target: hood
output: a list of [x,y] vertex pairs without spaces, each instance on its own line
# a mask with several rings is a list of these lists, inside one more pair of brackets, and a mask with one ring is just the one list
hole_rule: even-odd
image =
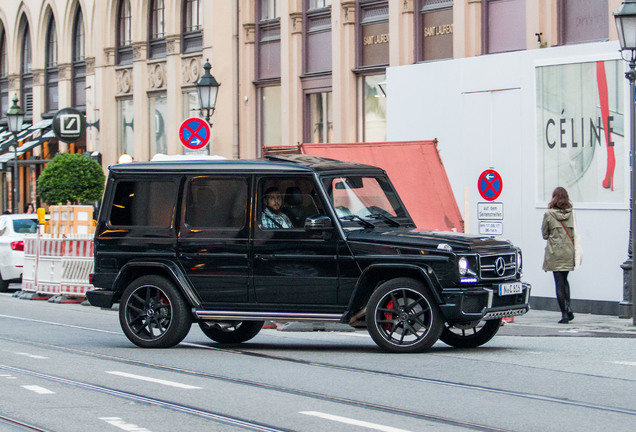
[[547,212],[557,220],[560,221],[564,221],[570,218],[570,217],[572,213],[572,208],[569,208],[565,210],[555,209],[549,209]]
[[376,244],[380,243],[388,245],[398,245],[417,248],[426,248],[437,249],[439,244],[447,244],[453,248],[453,251],[467,251],[472,250],[476,252],[486,250],[508,248],[511,246],[510,242],[486,236],[481,236],[455,232],[433,231],[427,231],[414,228],[382,228],[378,227],[371,230],[360,230],[352,231],[347,234],[348,241],[353,242],[368,242]]

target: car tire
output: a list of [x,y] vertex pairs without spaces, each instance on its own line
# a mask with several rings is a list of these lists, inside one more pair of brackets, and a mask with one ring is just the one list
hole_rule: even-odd
[[5,292],[9,291],[9,280],[5,280],[0,277],[0,292]]
[[383,350],[398,353],[407,353],[422,352],[428,350],[439,338],[444,326],[441,313],[433,297],[427,288],[419,281],[409,278],[394,278],[379,285],[369,298],[366,314],[368,332],[377,345]]
[[199,326],[204,334],[213,341],[224,344],[235,344],[245,342],[255,337],[260,331],[264,325],[264,321],[207,321],[203,322],[199,322]]
[[474,348],[483,345],[492,339],[496,334],[501,326],[502,319],[482,321],[473,326],[451,325],[446,324],[439,339],[452,347],[461,348]]
[[191,327],[192,319],[189,309],[181,294],[173,283],[163,277],[155,275],[147,275],[134,280],[124,291],[120,304],[119,314],[120,324],[125,334],[132,343],[143,348],[167,348],[179,344],[187,335]]

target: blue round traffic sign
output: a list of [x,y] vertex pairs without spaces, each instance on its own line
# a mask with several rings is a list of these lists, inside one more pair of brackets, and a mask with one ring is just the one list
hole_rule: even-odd
[[198,118],[187,118],[181,125],[179,132],[179,138],[181,142],[186,148],[194,150],[200,149],[204,147],[209,143],[211,134],[209,126],[205,120]]
[[502,192],[503,186],[503,181],[499,173],[491,168],[487,170],[483,171],[479,177],[477,184],[479,192],[483,199],[488,201],[492,201],[498,198]]

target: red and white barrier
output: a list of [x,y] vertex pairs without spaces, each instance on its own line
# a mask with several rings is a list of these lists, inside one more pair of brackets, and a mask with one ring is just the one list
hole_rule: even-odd
[[35,293],[37,291],[36,278],[37,259],[38,253],[37,249],[38,247],[38,240],[37,236],[25,236],[24,243],[24,259],[22,281],[22,291],[31,292]]
[[85,297],[85,292],[93,287],[89,282],[89,275],[93,270],[93,245],[92,234],[77,234],[53,237],[49,234],[37,234],[25,236],[25,262],[23,272],[22,290],[48,296],[77,297]]

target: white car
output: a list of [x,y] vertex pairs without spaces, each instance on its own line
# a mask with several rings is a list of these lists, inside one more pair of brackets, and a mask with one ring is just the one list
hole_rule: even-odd
[[7,291],[10,282],[20,282],[23,273],[24,255],[24,238],[25,234],[36,234],[38,224],[37,215],[33,214],[8,214],[4,215],[0,215],[0,291]]

